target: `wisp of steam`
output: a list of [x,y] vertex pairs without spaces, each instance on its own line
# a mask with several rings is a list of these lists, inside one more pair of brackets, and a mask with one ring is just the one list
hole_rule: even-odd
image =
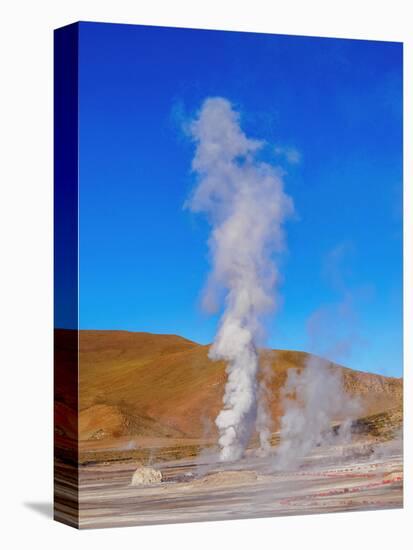
[[[282,396],[284,413],[281,420],[280,433],[280,443],[276,450],[273,462],[275,469],[290,469],[299,466],[306,455],[317,447],[332,444],[342,446],[351,442],[351,423],[362,413],[360,400],[346,392],[343,372],[338,369],[332,368],[329,362],[316,355],[309,355],[301,372],[296,369],[289,369]],[[344,294],[343,300],[333,307],[329,305],[324,305],[313,312],[307,324],[311,351],[339,360],[351,351],[352,345],[357,342],[351,305],[351,293],[344,287],[339,264],[346,249],[342,244],[327,256],[329,270],[333,275],[333,282]],[[332,424],[336,425],[333,431]],[[340,425],[336,426],[339,419]]]
[[196,146],[192,167],[197,176],[197,184],[187,204],[189,210],[206,214],[211,227],[209,245],[212,267],[204,295],[204,306],[210,310],[214,308],[219,292],[224,292],[224,306],[217,333],[209,353],[210,359],[227,361],[227,377],[222,408],[215,421],[219,431],[220,460],[234,461],[242,457],[255,427],[260,433],[262,444],[269,436],[258,405],[260,390],[257,378],[259,366],[258,343],[262,343],[262,317],[275,307],[275,289],[278,277],[275,255],[284,250],[283,222],[293,213],[293,200],[285,193],[281,172],[269,164],[259,159],[259,153],[265,143],[247,137],[240,127],[240,117],[228,100],[218,97],[206,99],[189,129]]
[[[359,412],[359,404],[358,400],[349,396],[344,390],[342,376],[338,369],[332,369],[327,361],[315,356],[309,356],[302,371],[295,369],[289,369],[287,380],[283,389],[283,402],[284,414],[281,420],[280,435],[280,443],[276,451],[273,463],[275,468],[281,470],[292,469],[299,466],[308,453],[316,447],[335,443],[342,445],[350,441],[351,433],[351,421]],[[341,423],[336,431],[332,431],[332,421],[341,418]]]

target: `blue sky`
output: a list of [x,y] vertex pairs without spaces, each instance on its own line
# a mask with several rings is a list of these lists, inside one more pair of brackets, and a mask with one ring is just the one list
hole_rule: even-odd
[[281,307],[267,323],[268,342],[271,347],[315,351],[354,368],[398,376],[402,375],[402,45],[395,43],[83,23],[80,27],[79,65],[80,162],[80,328],[132,330],[179,334],[205,344],[213,339],[218,318],[205,315],[200,309],[200,296],[209,268],[207,249],[208,227],[206,221],[182,208],[195,182],[190,167],[195,148],[181,127],[194,116],[206,97],[225,96],[241,114],[241,125],[247,136],[267,141],[265,160],[283,168],[286,191],[293,197],[297,216],[286,225],[288,251],[282,261]]

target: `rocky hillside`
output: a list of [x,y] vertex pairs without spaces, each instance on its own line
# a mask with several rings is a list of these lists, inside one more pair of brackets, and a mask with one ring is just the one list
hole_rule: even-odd
[[[140,436],[180,438],[197,438],[215,435],[214,419],[221,406],[225,380],[225,363],[211,361],[208,357],[208,348],[175,335],[159,335],[121,331],[80,331],[80,350],[79,433],[81,441],[108,440],[123,436]],[[362,404],[362,416],[369,416],[392,410],[402,411],[402,380],[355,371],[330,363],[327,367],[341,372],[345,391],[352,396],[358,396]],[[270,378],[271,412],[276,430],[282,411],[280,390],[283,386],[289,369],[293,368],[304,369],[311,356],[303,352],[270,350],[262,353],[262,362],[269,366]],[[68,405],[62,391],[59,399],[58,410],[63,411]],[[64,416],[62,412],[59,429],[64,433],[71,426],[64,426]],[[65,338],[65,331],[58,331],[57,340]]]

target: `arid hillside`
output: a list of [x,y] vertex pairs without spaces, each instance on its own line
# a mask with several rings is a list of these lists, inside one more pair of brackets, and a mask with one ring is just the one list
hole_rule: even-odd
[[[215,436],[214,419],[221,406],[225,380],[225,363],[208,360],[208,348],[175,335],[159,335],[121,331],[87,331],[80,332],[80,347],[79,434],[81,441],[101,442],[129,436],[192,439]],[[355,371],[330,363],[329,368],[342,370],[344,388],[351,396],[359,396],[363,406],[362,417],[395,410],[402,412],[402,380]],[[275,430],[282,414],[280,392],[290,368],[304,369],[310,355],[301,352],[268,350],[262,353],[262,363],[268,365],[272,375],[270,383],[271,409]],[[65,409],[73,404],[65,402],[64,391],[58,395],[57,416],[57,429],[68,435],[74,428],[65,424]],[[66,339],[65,331],[57,331],[57,346]],[[64,361],[64,352],[62,358],[62,368],[67,369],[71,366]]]

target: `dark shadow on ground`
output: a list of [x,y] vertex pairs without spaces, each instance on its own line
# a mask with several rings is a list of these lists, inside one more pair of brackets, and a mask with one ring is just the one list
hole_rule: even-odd
[[28,508],[49,519],[53,519],[53,503],[51,502],[24,502],[23,505],[27,508]]

